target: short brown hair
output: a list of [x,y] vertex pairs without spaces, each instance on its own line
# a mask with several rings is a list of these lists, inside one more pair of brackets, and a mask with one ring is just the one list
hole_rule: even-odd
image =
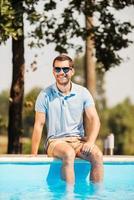
[[74,63],[72,59],[68,56],[66,54],[62,54],[58,56],[53,60],[53,68],[56,60],[61,61],[67,61],[65,60],[69,61],[69,66],[73,68],[74,67]]

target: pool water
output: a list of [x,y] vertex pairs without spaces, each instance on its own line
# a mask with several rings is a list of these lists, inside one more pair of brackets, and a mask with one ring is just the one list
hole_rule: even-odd
[[134,162],[122,163],[110,163],[108,162],[104,164],[104,180],[102,184],[94,184],[89,182],[89,178],[90,165],[86,162],[75,163],[75,168],[76,180],[74,186],[68,185],[60,179],[60,172],[61,162],[56,162],[48,163],[50,162],[30,163],[16,163],[7,162],[3,163],[0,163],[0,200],[67,200],[85,200],[89,199],[100,200],[134,200]]

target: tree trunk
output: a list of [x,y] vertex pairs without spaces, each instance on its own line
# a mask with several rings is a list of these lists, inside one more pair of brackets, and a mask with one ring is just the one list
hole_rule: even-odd
[[[91,93],[93,97],[94,99],[96,95],[96,73],[95,66],[96,68],[95,62],[94,49],[94,45],[93,34],[89,34],[86,40],[86,44],[85,61],[85,85],[87,88]],[[86,17],[86,29],[90,32],[93,26],[93,17],[88,17],[90,16]],[[84,112],[84,126],[85,134],[86,136],[88,132],[89,133],[90,128],[90,124],[89,126],[88,120]]]
[[[91,93],[94,98],[95,98],[96,88],[96,77],[95,64],[96,66],[95,62],[94,47],[94,45],[93,34],[91,34],[87,37],[86,44],[86,48],[85,65],[85,76],[86,82],[85,80],[86,86]],[[93,18],[91,17],[86,17],[86,28],[89,32],[90,31],[93,25]]]
[[21,145],[20,138],[22,134],[22,108],[23,104],[24,86],[24,39],[25,38],[21,37],[17,40],[12,39],[12,43],[13,61],[13,76],[11,88],[10,92],[9,107],[9,116],[8,135],[8,153],[21,153]]
[[[12,50],[13,56],[12,60],[13,64],[13,71],[12,82],[10,91],[9,106],[9,115],[8,134],[8,153],[11,154],[16,153],[21,153],[22,149],[21,139],[22,131],[22,110],[23,106],[24,86],[24,40],[23,21],[23,12],[21,16],[19,14],[19,21],[21,21],[22,26],[20,27],[22,30],[22,36],[19,36],[17,40],[16,40],[12,38]],[[21,2],[18,6],[22,6]],[[14,8],[17,9],[17,8],[18,7]]]

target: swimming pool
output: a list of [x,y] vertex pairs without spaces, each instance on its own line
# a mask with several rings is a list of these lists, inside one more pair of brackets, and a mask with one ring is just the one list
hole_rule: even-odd
[[102,185],[93,184],[88,181],[88,177],[90,168],[90,165],[85,161],[79,159],[75,160],[75,166],[76,180],[74,186],[68,186],[65,182],[60,179],[60,173],[61,161],[49,158],[39,157],[35,158],[29,157],[23,157],[23,159],[20,157],[10,157],[4,158],[0,157],[0,200],[46,200],[60,200],[64,199],[73,200],[85,200],[89,199],[102,200],[130,200],[134,199],[134,158],[128,159],[117,159],[114,157],[110,157],[110,159],[104,159],[104,171],[105,169],[104,177],[104,181]]

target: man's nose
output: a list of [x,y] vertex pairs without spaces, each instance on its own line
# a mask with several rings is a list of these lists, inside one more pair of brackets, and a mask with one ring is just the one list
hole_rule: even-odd
[[64,74],[64,72],[62,68],[58,74]]

